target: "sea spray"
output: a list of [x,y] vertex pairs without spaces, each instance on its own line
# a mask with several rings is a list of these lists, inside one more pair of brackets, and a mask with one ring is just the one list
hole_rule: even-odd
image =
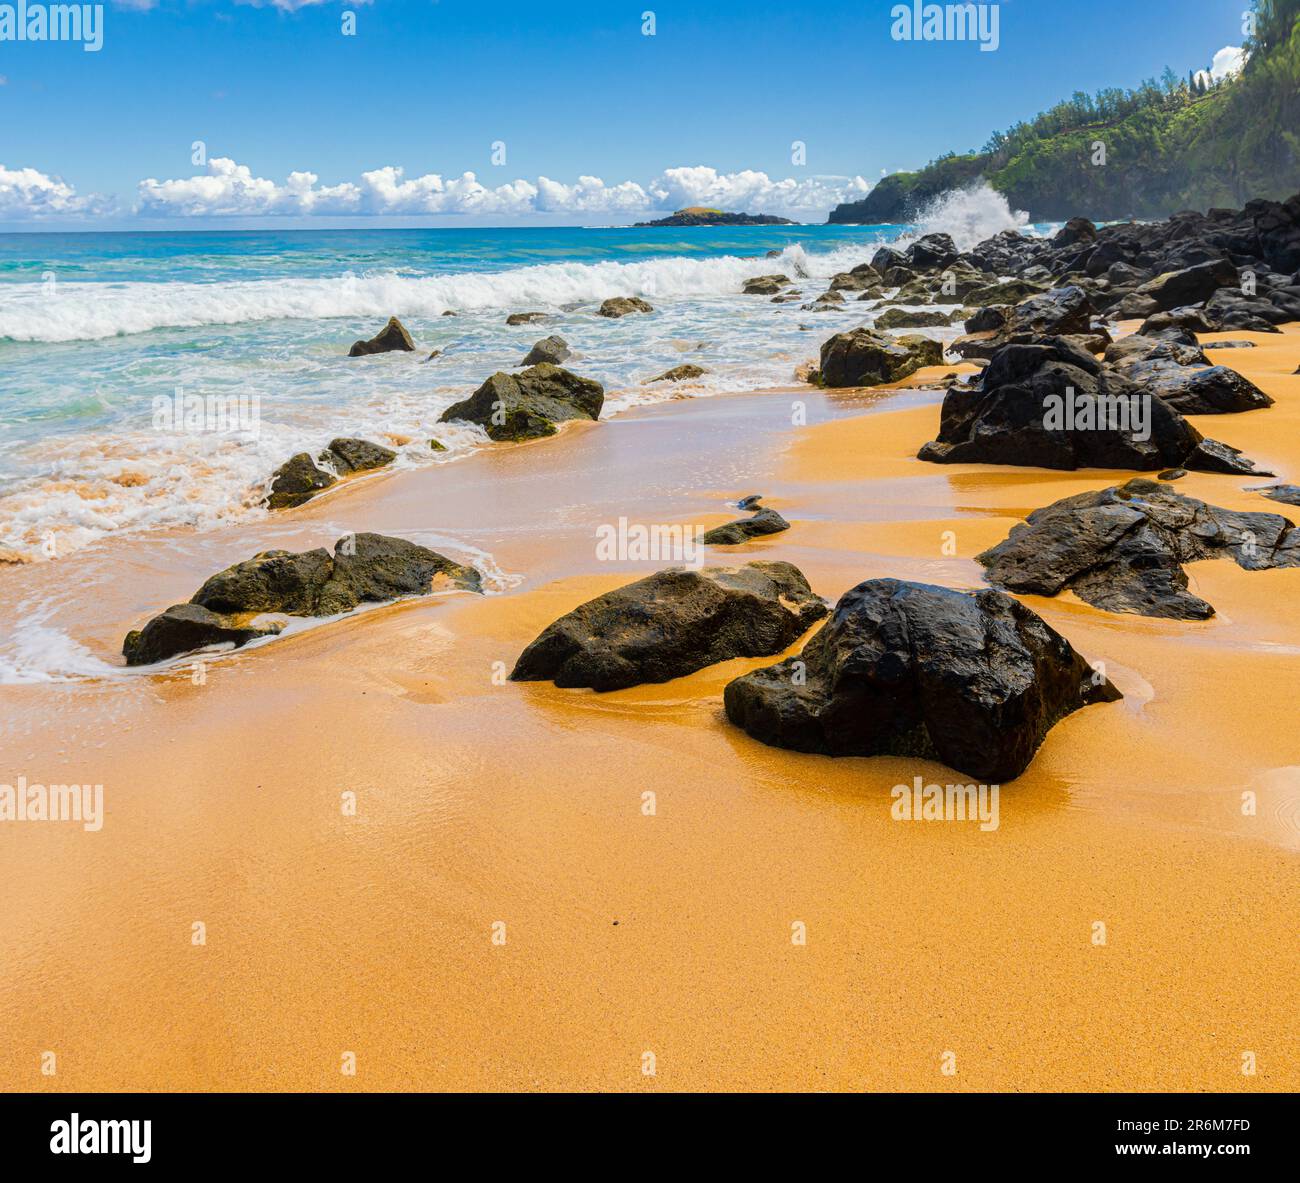
[[950,235],[959,251],[970,250],[981,242],[1005,230],[1023,231],[1029,226],[1029,215],[1024,211],[1013,211],[1006,198],[983,180],[963,188],[951,190],[937,196],[919,211],[916,221],[918,235],[943,232]]

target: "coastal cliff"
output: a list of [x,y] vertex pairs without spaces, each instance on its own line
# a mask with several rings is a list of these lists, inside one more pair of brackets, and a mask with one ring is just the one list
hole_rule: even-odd
[[1167,68],[1162,78],[1145,80],[1135,90],[1106,89],[1092,96],[1080,92],[1031,119],[992,136],[981,152],[950,153],[913,172],[896,173],[883,179],[863,200],[839,205],[829,214],[828,223],[869,224],[908,222],[938,194],[982,179],[1035,220],[1063,220],[1082,211],[1101,221],[1164,217],[1180,209],[1239,206],[1251,198],[1283,199],[1300,185],[1300,0],[1274,0],[1254,6],[1255,33],[1244,41],[1245,63],[1240,73],[1216,79],[1201,70],[1180,78]]

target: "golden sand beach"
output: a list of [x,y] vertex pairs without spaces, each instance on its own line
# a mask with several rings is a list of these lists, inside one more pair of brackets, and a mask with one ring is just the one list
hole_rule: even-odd
[[[893,576],[969,588],[983,585],[976,556],[1031,510],[1134,474],[923,464],[914,453],[937,430],[940,390],[822,392],[805,389],[661,404],[528,445],[494,447],[451,465],[377,477],[244,529],[117,539],[61,561],[0,571],[0,623],[8,629],[43,601],[50,619],[107,662],[147,615],[187,598],[211,571],[273,545],[301,549],[355,530],[426,532],[489,554],[507,578],[496,595],[439,597],[384,607],[212,660],[200,685],[189,669],[0,688],[6,747],[32,780],[103,783],[106,817],[99,833],[64,825],[0,827],[0,1087],[10,1090],[780,1089],[845,1090],[1285,1090],[1299,1087],[1300,687],[1300,570],[1247,572],[1224,560],[1190,567],[1191,589],[1217,606],[1215,619],[1194,623],[1104,613],[1068,595],[1024,600],[1112,677],[1125,699],[1079,711],[1055,727],[1025,774],[1001,790],[1000,828],[892,821],[890,787],[919,775],[943,783],[951,770],[902,758],[833,759],[766,748],[723,719],[722,686],[773,659],[731,661],[665,684],[603,694],[501,680],[523,647],[563,611],[663,564],[600,563],[593,548],[596,524],[618,520],[715,524],[735,515],[723,503],[757,491],[793,523],[788,532],[710,553],[710,562],[787,559],[830,601],[866,578]],[[1300,470],[1300,326],[1277,335],[1231,332],[1257,348],[1216,353],[1278,400],[1272,409],[1194,422],[1292,482]],[[1265,480],[1192,473],[1177,491],[1234,509],[1297,513],[1246,489]],[[57,1054],[57,1076],[40,1073],[45,1051]],[[792,426],[792,403],[805,404],[807,426]]]

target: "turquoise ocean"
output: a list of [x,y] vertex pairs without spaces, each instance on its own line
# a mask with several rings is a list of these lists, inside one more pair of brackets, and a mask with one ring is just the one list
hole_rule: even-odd
[[[815,359],[822,339],[865,320],[869,308],[850,297],[842,309],[814,312],[799,307],[825,289],[829,277],[868,259],[880,245],[917,231],[913,227],[811,225],[731,228],[582,228],[326,230],[141,233],[25,233],[0,236],[0,549],[38,561],[53,544],[60,556],[127,530],[209,526],[255,515],[273,469],[294,452],[315,450],[341,434],[395,445],[401,466],[450,463],[487,442],[479,428],[438,424],[439,414],[497,370],[515,369],[536,339],[558,333],[575,352],[570,368],[605,385],[607,417],[648,402],[791,385],[798,365]],[[186,396],[257,399],[254,429],[194,430],[158,421],[159,400],[174,400]],[[403,319],[417,351],[347,359],[350,343],[377,332],[392,314]],[[781,271],[797,282],[804,300],[784,303],[739,294],[745,278]],[[655,313],[607,320],[593,314],[603,298],[641,295]],[[687,360],[705,368],[707,376],[684,387],[646,381]],[[963,231],[968,244],[1011,223],[994,209]],[[506,326],[509,312],[546,312],[543,323]],[[433,436],[449,450],[432,452]]]

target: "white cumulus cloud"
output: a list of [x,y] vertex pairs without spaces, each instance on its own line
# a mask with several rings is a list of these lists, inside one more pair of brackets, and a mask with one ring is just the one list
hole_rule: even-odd
[[96,196],[79,196],[71,185],[62,180],[29,167],[10,169],[0,162],[0,219],[13,220],[38,219],[61,216],[94,214],[104,212],[110,207],[104,198]]
[[542,176],[533,181],[519,178],[496,186],[484,185],[472,171],[451,178],[434,173],[408,178],[401,167],[391,165],[364,172],[357,181],[322,186],[316,173],[292,172],[283,183],[253,175],[249,167],[223,157],[209,160],[206,174],[170,180],[147,179],[138,184],[139,213],[158,216],[365,215],[465,215],[522,218],[536,214],[576,214],[614,217],[700,205],[738,211],[821,216],[838,202],[862,197],[871,187],[863,178],[824,177],[774,179],[757,170],[723,173],[706,166],[670,168],[644,185],[631,180],[608,184],[599,177],[582,175],[571,185]]
[[657,209],[672,209],[699,205],[732,211],[794,213],[825,211],[841,201],[855,200],[865,195],[871,186],[860,177],[849,178],[816,176],[801,180],[792,179],[772,180],[765,172],[749,170],[732,173],[721,173],[707,166],[668,168],[649,185]]
[[1243,47],[1225,46],[1215,53],[1209,71],[1197,71],[1197,77],[1207,83],[1216,83],[1241,72],[1249,56]]

